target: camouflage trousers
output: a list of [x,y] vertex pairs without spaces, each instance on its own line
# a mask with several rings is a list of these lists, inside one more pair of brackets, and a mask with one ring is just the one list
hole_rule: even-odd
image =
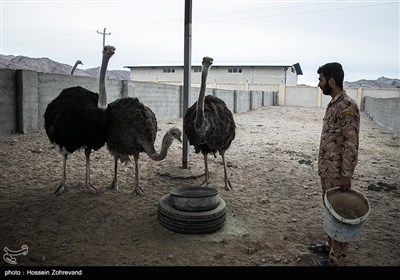
[[[333,239],[329,236],[327,236],[327,240],[326,243],[327,245],[330,249],[329,256],[329,260],[331,264],[331,265],[335,265],[340,266],[345,265],[347,253],[348,253],[348,247],[349,243],[347,242],[341,242]],[[339,187],[340,182],[340,178],[325,178],[321,177],[322,197],[323,198],[324,198],[325,192],[330,189],[332,188]]]

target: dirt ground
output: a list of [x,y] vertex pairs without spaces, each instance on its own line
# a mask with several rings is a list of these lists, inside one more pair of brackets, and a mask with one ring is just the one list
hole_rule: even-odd
[[[307,245],[325,239],[323,220],[324,209],[317,170],[317,157],[324,109],[274,106],[234,115],[237,126],[237,135],[226,155],[229,176],[233,187],[232,191],[224,191],[222,160],[220,156],[208,156],[212,187],[216,187],[227,208],[226,221],[221,229],[212,234],[190,235],[171,232],[159,223],[157,217],[157,202],[173,188],[198,185],[203,181],[204,165],[202,155],[192,152],[188,170],[181,169],[182,149],[180,142],[173,143],[165,160],[156,163],[142,153],[140,160],[140,182],[147,196],[142,197],[131,195],[134,173],[133,162],[119,167],[119,193],[105,190],[112,180],[114,166],[112,157],[105,148],[92,153],[91,176],[93,185],[101,189],[99,194],[90,194],[83,186],[85,171],[85,160],[83,150],[70,155],[67,164],[67,192],[58,197],[54,193],[61,179],[62,159],[51,146],[45,134],[0,136],[0,249],[20,250],[22,245],[28,245],[30,253],[16,257],[18,266],[285,266],[306,266],[309,256],[320,257],[308,251]],[[371,210],[358,239],[350,244],[347,266],[400,266],[400,138],[386,131],[362,112],[361,123],[359,161],[354,175],[353,188],[365,194],[371,205]],[[160,121],[156,147],[160,147],[162,136],[170,126],[181,126],[182,119]],[[2,258],[0,266],[8,265]]]

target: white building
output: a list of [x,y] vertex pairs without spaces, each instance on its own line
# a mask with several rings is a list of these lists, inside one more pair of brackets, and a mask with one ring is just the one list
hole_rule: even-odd
[[[207,80],[207,87],[212,88],[244,90],[261,90],[282,84],[289,86],[297,86],[298,76],[303,74],[299,63],[294,64],[281,64],[277,65],[257,64],[213,64],[209,72]],[[183,65],[174,64],[158,65],[151,65],[148,64],[144,65],[124,66],[130,69],[130,79],[134,81],[153,82],[167,84],[182,85],[183,81],[184,69]],[[201,65],[192,65],[191,74],[192,87],[199,87],[201,78]]]

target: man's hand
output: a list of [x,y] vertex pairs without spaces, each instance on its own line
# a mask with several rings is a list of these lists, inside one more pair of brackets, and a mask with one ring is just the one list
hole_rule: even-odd
[[351,177],[343,177],[342,175],[340,182],[340,187],[342,191],[346,191],[351,188]]

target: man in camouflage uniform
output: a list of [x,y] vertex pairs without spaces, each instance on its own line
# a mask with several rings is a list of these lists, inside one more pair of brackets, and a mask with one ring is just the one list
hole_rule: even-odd
[[[318,166],[318,174],[321,178],[322,198],[328,189],[339,187],[344,191],[348,190],[351,186],[351,179],[357,163],[358,157],[360,117],[359,109],[355,101],[348,96],[343,88],[344,73],[341,64],[335,62],[326,64],[318,68],[319,80],[319,86],[325,95],[330,95],[332,98],[327,107],[324,119],[320,143]],[[328,240],[323,244],[311,244],[310,249],[329,252],[329,258],[318,261],[318,265],[343,265],[347,254],[348,242],[341,242],[334,240],[328,236]]]

